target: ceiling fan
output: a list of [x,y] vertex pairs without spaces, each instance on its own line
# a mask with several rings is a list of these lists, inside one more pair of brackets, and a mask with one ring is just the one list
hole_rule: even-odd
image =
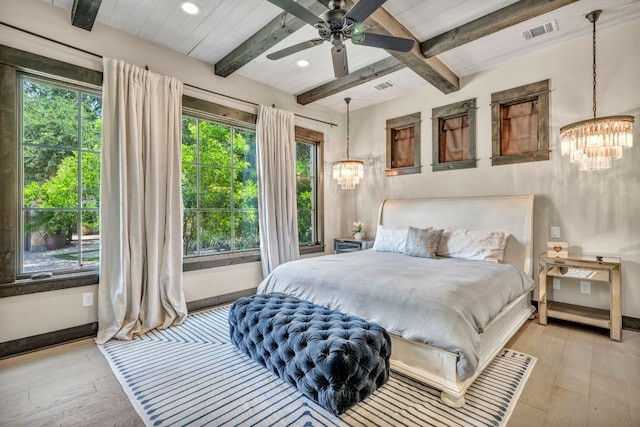
[[319,37],[293,45],[268,55],[268,59],[276,60],[306,49],[316,46],[328,40],[333,45],[331,51],[335,78],[343,77],[349,74],[345,40],[350,38],[353,44],[376,47],[404,52],[408,52],[413,48],[415,40],[360,31],[358,26],[387,0],[360,0],[349,10],[344,9],[345,4],[344,0],[330,0],[328,4],[329,9],[319,16],[317,16],[293,0],[268,0],[268,1],[318,29]]

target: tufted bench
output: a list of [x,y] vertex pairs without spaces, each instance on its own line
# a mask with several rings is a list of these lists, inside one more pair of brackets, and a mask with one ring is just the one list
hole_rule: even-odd
[[232,342],[242,351],[328,410],[337,415],[365,398],[388,380],[391,349],[390,337],[384,328],[374,323],[293,297],[277,293],[250,296],[237,300],[232,306],[229,313],[230,335]]

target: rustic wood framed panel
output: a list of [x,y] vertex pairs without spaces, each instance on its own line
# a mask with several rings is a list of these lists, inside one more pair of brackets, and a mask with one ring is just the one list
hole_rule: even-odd
[[477,160],[476,155],[477,150],[476,135],[476,98],[432,109],[432,171],[437,171],[470,168],[476,167]]
[[495,93],[491,96],[492,120],[492,165],[496,165],[549,160],[549,79],[542,81]]
[[386,121],[386,150],[387,154],[386,169],[386,175],[391,176],[420,173],[421,169],[420,158],[420,139],[421,117],[420,112],[388,120]]

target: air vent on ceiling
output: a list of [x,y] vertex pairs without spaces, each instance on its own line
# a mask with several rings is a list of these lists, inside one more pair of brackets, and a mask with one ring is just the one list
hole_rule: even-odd
[[529,40],[536,37],[552,32],[558,31],[557,21],[553,20],[543,24],[527,30],[522,33],[522,37],[526,40]]
[[396,85],[392,82],[388,80],[374,86],[375,89],[379,90],[383,90],[393,86],[395,86]]

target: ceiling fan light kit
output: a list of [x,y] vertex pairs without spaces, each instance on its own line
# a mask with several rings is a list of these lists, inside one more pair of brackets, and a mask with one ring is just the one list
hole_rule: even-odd
[[629,115],[622,115],[602,117],[597,117],[596,112],[596,23],[603,10],[596,10],[589,13],[586,17],[593,26],[593,118],[577,122],[564,126],[560,129],[561,149],[561,155],[569,155],[570,163],[578,163],[580,171],[602,170],[611,168],[613,159],[621,159],[623,148],[630,148],[633,144],[633,129],[634,117]]
[[335,78],[344,77],[349,74],[347,55],[346,40],[350,39],[354,44],[406,52],[410,51],[415,46],[415,40],[360,31],[359,25],[387,0],[373,0],[359,1],[349,10],[344,9],[345,4],[344,0],[331,0],[328,5],[329,9],[318,17],[305,8],[301,6],[293,0],[267,0],[273,4],[304,21],[318,30],[319,38],[308,40],[267,55],[267,59],[276,60],[321,44],[327,41],[332,44],[331,53]]

